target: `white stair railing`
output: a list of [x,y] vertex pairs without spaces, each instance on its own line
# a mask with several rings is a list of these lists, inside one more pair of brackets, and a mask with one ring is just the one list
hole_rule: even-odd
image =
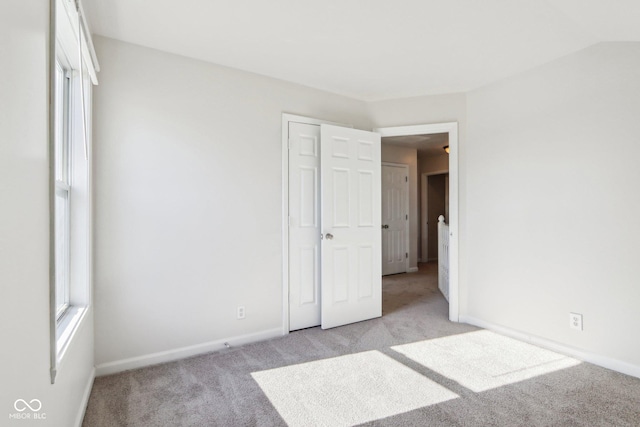
[[449,301],[449,225],[445,223],[445,219],[443,215],[440,215],[438,219],[438,286],[447,301]]

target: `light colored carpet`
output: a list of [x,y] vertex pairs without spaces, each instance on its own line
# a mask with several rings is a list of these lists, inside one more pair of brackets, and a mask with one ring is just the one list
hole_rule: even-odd
[[351,425],[384,426],[640,426],[640,380],[467,325],[447,321],[447,303],[437,289],[435,264],[422,264],[418,273],[389,276],[383,279],[383,318],[324,331],[314,328],[292,333],[285,337],[174,362],[95,379],[83,426],[347,426]]

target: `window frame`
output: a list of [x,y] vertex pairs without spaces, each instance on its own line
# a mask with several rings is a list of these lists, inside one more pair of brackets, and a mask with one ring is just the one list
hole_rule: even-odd
[[93,265],[93,230],[92,160],[91,133],[93,85],[98,83],[96,74],[99,69],[89,30],[84,19],[81,2],[69,0],[50,0],[50,30],[48,63],[49,105],[48,153],[49,169],[49,254],[50,264],[49,287],[50,374],[51,384],[55,384],[59,372],[64,369],[78,335],[84,334],[91,324],[86,320],[90,317],[92,301]]
[[73,73],[68,65],[68,61],[61,53],[56,56],[55,63],[55,89],[56,97],[54,107],[54,157],[55,197],[54,207],[55,273],[55,285],[56,323],[60,324],[70,308],[71,292],[71,211],[72,166],[71,157],[73,140],[72,136],[73,116],[73,107],[72,96],[73,84],[72,79]]

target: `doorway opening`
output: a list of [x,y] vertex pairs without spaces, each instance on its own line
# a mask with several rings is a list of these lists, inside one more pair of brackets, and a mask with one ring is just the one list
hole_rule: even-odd
[[421,220],[420,225],[420,258],[421,262],[430,262],[438,260],[438,219],[441,214],[444,217],[445,223],[449,224],[449,197],[448,199],[449,176],[448,169],[434,172],[425,172],[421,173],[420,195],[420,216]]
[[[423,156],[432,158],[427,161],[421,161],[423,173],[419,175],[421,185],[423,181],[423,174],[427,176],[448,173],[448,188],[444,191],[448,204],[446,218],[449,225],[449,320],[459,322],[458,269],[458,126],[456,122],[445,123],[379,128],[374,130],[380,134],[384,142],[402,141],[410,141],[417,146],[430,140],[439,142],[429,147],[442,155],[438,156]],[[412,235],[415,241],[419,239],[422,244],[422,234],[418,230],[428,230],[426,221],[421,217],[420,225]],[[416,264],[419,251],[420,259],[429,258],[428,249],[416,243]],[[428,206],[423,206],[422,213],[426,212]],[[428,169],[423,163],[429,163]],[[448,151],[445,156],[445,145]],[[418,194],[416,189],[416,198]]]

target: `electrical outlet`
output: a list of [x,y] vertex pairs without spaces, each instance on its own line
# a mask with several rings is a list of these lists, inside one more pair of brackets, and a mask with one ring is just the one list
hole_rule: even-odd
[[244,319],[245,317],[245,307],[243,306],[238,306],[237,311],[237,319]]
[[575,329],[581,331],[583,330],[583,318],[582,314],[576,313],[570,313],[570,328]]

